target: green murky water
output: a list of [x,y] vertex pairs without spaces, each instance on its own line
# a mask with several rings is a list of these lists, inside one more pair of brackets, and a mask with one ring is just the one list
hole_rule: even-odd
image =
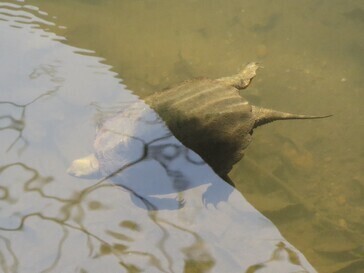
[[[111,66],[126,86],[138,96],[143,97],[177,82],[199,76],[218,77],[234,73],[244,64],[250,61],[260,61],[263,67],[252,85],[243,95],[254,104],[286,111],[311,114],[335,114],[332,118],[324,120],[275,123],[255,131],[253,142],[249,148],[244,159],[236,165],[231,174],[232,179],[248,201],[271,220],[288,240],[305,255],[312,265],[320,272],[354,273],[364,271],[364,144],[363,140],[364,130],[364,77],[364,5],[362,1],[323,1],[319,0],[293,1],[189,1],[119,1],[115,0],[93,1],[40,1],[30,0],[25,3],[37,7],[48,13],[55,25],[40,24],[42,28],[65,38],[62,42],[68,45],[93,51],[82,53],[103,58],[103,63]],[[82,98],[67,97],[74,102],[74,107],[68,116],[83,115],[86,122],[90,110],[77,110]],[[102,95],[113,96],[106,86],[92,87],[101,91],[98,96],[102,102]],[[22,112],[26,107],[18,106],[19,122],[12,125],[20,132]],[[201,272],[213,266],[208,261],[199,263]],[[58,138],[64,137],[71,143],[72,136],[63,136],[60,128]],[[42,68],[52,74],[52,66]],[[45,108],[52,115],[62,115]],[[92,139],[93,135],[91,131],[86,139]],[[55,90],[59,79],[54,78]],[[24,99],[23,106],[30,101]],[[44,176],[41,181],[48,182]]]

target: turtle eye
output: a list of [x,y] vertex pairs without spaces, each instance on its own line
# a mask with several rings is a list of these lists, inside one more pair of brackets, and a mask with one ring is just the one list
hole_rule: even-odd
[[174,145],[165,145],[161,150],[161,154],[164,158],[168,160],[172,160],[177,157],[179,156],[180,150],[178,146]]
[[204,160],[196,153],[191,150],[190,150],[186,148],[185,150],[185,154],[186,160],[193,164],[198,165],[202,165],[206,164]]
[[168,144],[166,145],[158,145],[150,147],[149,148],[150,157],[151,157],[158,161],[162,164],[165,165],[176,158],[180,155],[180,146],[173,144]]

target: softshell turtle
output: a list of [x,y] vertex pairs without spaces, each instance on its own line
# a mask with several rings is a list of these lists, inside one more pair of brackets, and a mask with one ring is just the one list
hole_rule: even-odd
[[[145,102],[156,111],[177,139],[181,141],[184,145],[200,155],[203,160],[210,165],[217,174],[226,181],[231,182],[227,176],[233,165],[243,157],[244,151],[251,141],[253,130],[257,127],[276,120],[297,119],[312,119],[323,118],[328,116],[310,116],[287,113],[258,107],[251,105],[239,94],[239,90],[246,88],[254,77],[259,66],[257,63],[252,62],[236,75],[215,79],[202,78],[186,81],[164,91],[156,93],[146,98]],[[100,169],[107,168],[111,164],[115,165],[118,158],[122,157],[118,140],[112,144],[97,140],[103,138],[103,130],[97,134],[94,146],[95,154],[74,161],[68,171],[72,175],[84,177],[90,177],[96,173],[100,173]],[[104,155],[105,146],[114,153],[109,153],[108,158],[97,156]],[[118,126],[123,126],[122,122],[114,123]]]

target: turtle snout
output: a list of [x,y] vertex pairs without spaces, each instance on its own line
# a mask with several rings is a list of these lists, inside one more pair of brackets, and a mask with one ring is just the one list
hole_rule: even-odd
[[68,174],[77,177],[88,178],[92,178],[98,174],[99,172],[99,165],[98,161],[94,155],[93,154],[88,156],[87,156],[73,161],[67,171]]

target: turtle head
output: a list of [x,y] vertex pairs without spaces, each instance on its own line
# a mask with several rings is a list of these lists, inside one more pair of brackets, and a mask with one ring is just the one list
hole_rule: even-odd
[[67,173],[73,176],[83,178],[96,178],[100,177],[99,163],[95,155],[93,154],[88,155],[88,156],[74,160],[71,164],[71,166],[67,169]]
[[259,107],[256,106],[252,106],[252,111],[253,117],[255,121],[253,128],[255,128],[268,123],[278,120],[299,119],[317,119],[326,118],[331,116],[333,115],[316,116],[308,115],[304,115],[288,113]]

